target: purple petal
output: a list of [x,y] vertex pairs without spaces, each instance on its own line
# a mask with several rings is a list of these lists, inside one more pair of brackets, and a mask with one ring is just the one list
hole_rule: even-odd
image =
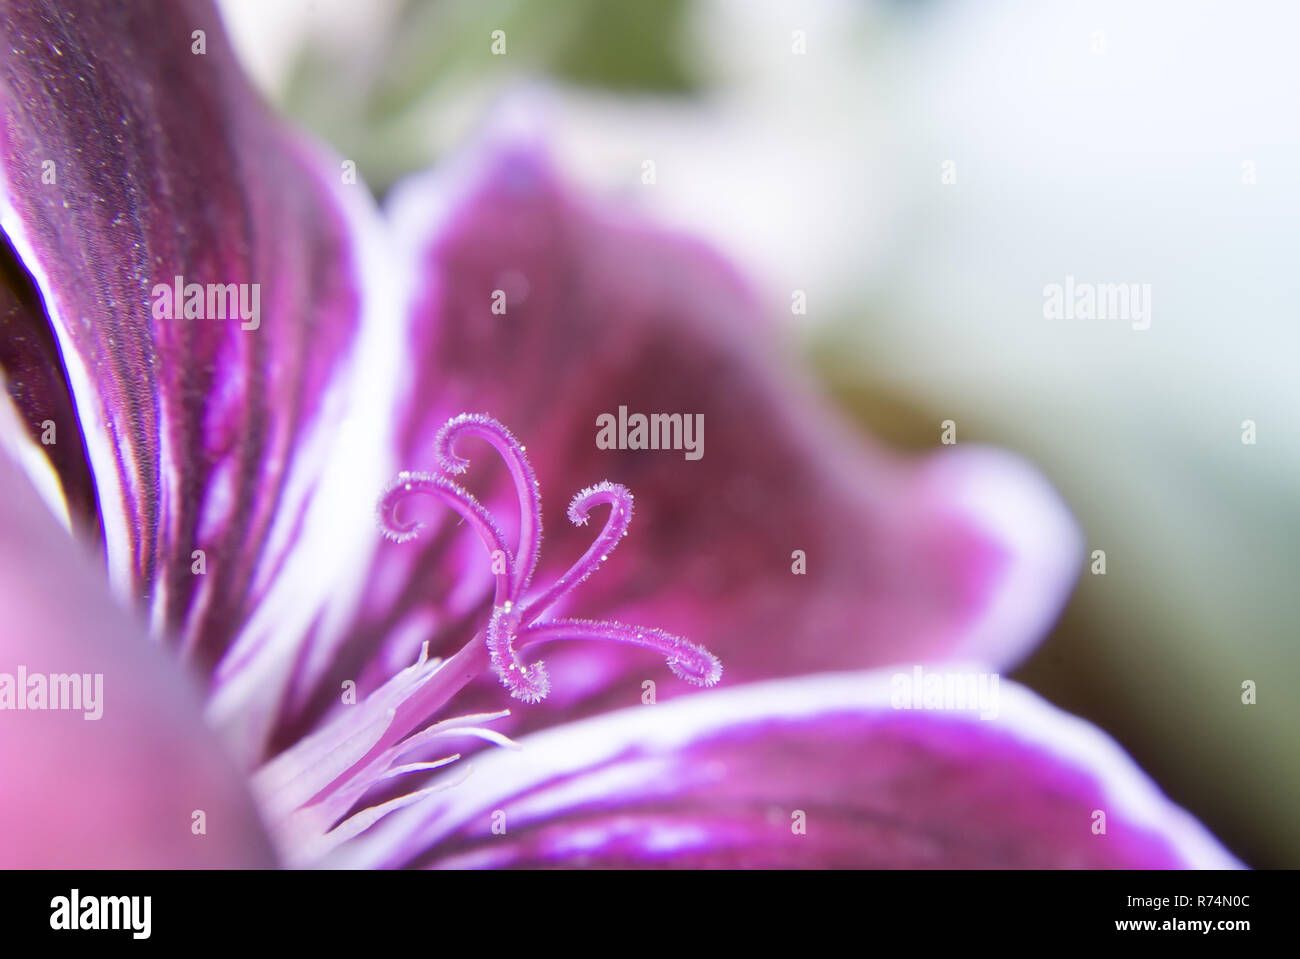
[[[398,191],[393,213],[418,286],[407,352],[419,363],[398,432],[398,461],[404,469],[432,469],[432,440],[449,415],[483,411],[504,423],[526,444],[540,480],[545,522],[539,590],[584,551],[591,533],[568,525],[562,510],[573,492],[603,479],[626,485],[636,496],[637,514],[622,548],[563,613],[659,626],[704,645],[723,660],[727,683],[830,669],[962,657],[1004,665],[1024,655],[1055,617],[1081,562],[1079,532],[1048,484],[1009,455],[963,447],[908,462],[872,447],[847,426],[777,359],[778,338],[761,320],[766,311],[725,263],[700,244],[617,218],[569,195],[533,147],[506,147]],[[444,656],[483,624],[490,578],[479,546],[447,522],[419,543],[381,546],[359,628],[350,638],[351,670],[369,658],[374,686],[429,639]],[[639,702],[644,680],[659,681],[661,698],[685,690],[648,657],[589,646],[547,651],[554,692],[546,704],[520,714],[525,726],[554,721],[566,707],[588,712]],[[622,406],[633,412],[703,414],[705,455],[692,462],[682,452],[598,450],[596,419]],[[506,486],[472,486],[495,466],[486,455],[467,481],[512,536],[516,507]],[[500,698],[493,690],[464,708],[490,709]],[[792,572],[796,549],[806,554],[807,574]],[[492,311],[497,290],[505,292],[506,313]],[[369,652],[390,636],[382,658]]]
[[410,859],[441,867],[533,866],[606,867],[610,866],[1216,868],[1241,866],[1194,818],[1168,800],[1112,739],[1094,727],[1057,709],[1022,687],[1000,682],[994,719],[982,720],[978,711],[893,709],[893,674],[881,672],[828,674],[707,693],[665,705],[636,707],[526,737],[519,753],[493,752],[476,757],[471,779],[380,827],[347,852],[350,864],[396,865]]
[[21,414],[27,437],[33,446],[37,446],[58,478],[61,498],[80,535],[93,539],[99,535],[96,493],[81,435],[76,426],[77,418],[70,391],[59,356],[58,345],[46,319],[38,293],[7,248],[0,248],[0,337],[0,363],[10,400]]
[[[120,592],[142,601],[155,634],[175,635],[204,664],[215,662],[250,616],[272,602],[308,620],[324,596],[336,557],[325,523],[347,524],[322,503],[322,479],[344,487],[357,468],[381,467],[352,504],[364,523],[382,468],[374,456],[342,448],[359,433],[380,435],[390,370],[380,368],[366,388],[374,408],[352,407],[351,380],[369,343],[361,341],[361,234],[368,229],[364,185],[342,185],[341,169],[279,125],[244,81],[209,3],[190,0],[145,6],[104,1],[67,6],[50,2],[5,3],[0,32],[4,130],[0,225],[38,290],[75,404],[75,422],[55,411],[72,450],[80,430],[97,490],[110,578]],[[184,319],[184,302],[168,307],[159,290],[176,281],[203,285],[205,318]],[[258,620],[238,643],[245,660],[270,642],[265,620]],[[211,286],[234,284],[250,314],[223,318],[227,289],[210,298]],[[280,636],[306,628],[282,617],[275,623]],[[79,480],[64,468],[64,490],[76,490]],[[289,547],[304,540],[309,545],[291,563]]]
[[[0,696],[0,867],[248,867],[272,865],[270,846],[239,772],[200,718],[200,691],[110,598],[102,573],[56,523],[11,459],[0,451]],[[25,705],[54,704],[51,675],[87,677],[88,700],[58,700],[74,709],[16,709],[20,669],[33,689],[44,687],[44,699],[23,700]],[[205,834],[196,832],[200,810]],[[60,696],[71,690],[59,681]]]

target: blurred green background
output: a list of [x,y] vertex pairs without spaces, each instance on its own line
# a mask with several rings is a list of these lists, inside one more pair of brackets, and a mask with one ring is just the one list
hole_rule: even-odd
[[[956,419],[961,442],[988,442],[1020,452],[1043,468],[1081,519],[1090,549],[1107,551],[1106,576],[1084,575],[1059,625],[1015,677],[1114,735],[1169,793],[1253,866],[1300,866],[1297,626],[1300,622],[1297,404],[1299,272],[1296,268],[1300,123],[1293,101],[1300,70],[1287,44],[1300,25],[1300,8],[1281,3],[943,3],[565,0],[341,3],[336,0],[228,0],[223,6],[239,51],[272,101],[350,158],[378,194],[403,175],[438,162],[468,140],[504,98],[535,97],[564,166],[576,180],[713,240],[755,278],[789,339],[845,410],[881,439],[903,450],[937,445],[941,420]],[[1048,321],[1042,315],[1043,286],[1073,275],[1081,282],[1152,284],[1152,328],[1140,332],[1123,321]],[[792,289],[807,290],[809,314],[790,316]],[[645,158],[659,167],[653,190],[639,182]],[[1258,704],[1241,704],[1241,683],[1257,682]],[[1241,443],[1242,420],[1257,422],[1257,444]],[[506,55],[490,52],[495,30],[505,31]]]

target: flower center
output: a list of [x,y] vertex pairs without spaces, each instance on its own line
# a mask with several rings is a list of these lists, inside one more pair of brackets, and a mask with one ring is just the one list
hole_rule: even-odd
[[513,697],[529,704],[544,701],[551,687],[544,662],[523,663],[518,652],[531,645],[558,640],[609,640],[659,651],[675,675],[696,685],[711,686],[721,677],[721,662],[703,647],[657,628],[635,627],[611,621],[564,619],[542,620],[545,613],[595,572],[606,561],[627,532],[633,513],[633,496],[625,486],[605,481],[578,492],[566,511],[573,525],[586,526],[593,507],[609,506],[606,522],[584,554],[550,586],[530,598],[525,597],[538,564],[541,530],[541,508],[538,484],[524,448],[502,424],[485,415],[462,414],[448,421],[435,439],[435,450],[445,474],[459,475],[467,470],[470,461],[454,452],[459,440],[468,436],[488,442],[505,462],[517,492],[521,517],[519,543],[510,550],[494,518],[473,495],[444,475],[402,471],[380,497],[378,512],[380,529],[391,539],[401,543],[416,538],[423,525],[398,518],[398,506],[416,493],[433,496],[462,516],[476,530],[489,554],[496,585],[493,610],[484,635],[490,666]]
[[417,537],[422,525],[399,519],[398,506],[415,493],[433,496],[457,512],[477,533],[487,548],[495,581],[494,607],[486,629],[445,661],[429,658],[427,642],[417,662],[399,672],[359,703],[341,710],[319,728],[258,769],[252,784],[272,836],[287,863],[297,866],[321,863],[337,849],[399,809],[415,805],[458,781],[446,778],[386,800],[376,787],[436,770],[459,760],[461,753],[442,755],[445,740],[475,738],[514,748],[513,742],[482,724],[507,716],[509,711],[457,717],[428,724],[466,684],[490,667],[515,699],[534,704],[546,698],[551,683],[543,662],[523,663],[518,653],[529,646],[557,640],[609,640],[659,651],[677,677],[707,687],[720,679],[721,662],[704,648],[661,630],[606,621],[543,618],[546,611],[596,571],[625,535],[632,516],[632,494],[622,485],[604,482],[578,492],[567,512],[574,525],[586,525],[593,507],[609,506],[607,521],[584,555],[549,587],[525,599],[538,559],[541,527],[539,487],[524,450],[503,426],[487,416],[463,415],[448,421],[434,444],[445,473],[458,475],[470,465],[453,451],[461,437],[476,437],[492,445],[507,465],[517,491],[521,512],[519,543],[511,550],[493,516],[468,492],[445,475],[403,471],[383,493],[378,506],[379,524],[386,536],[401,543]]

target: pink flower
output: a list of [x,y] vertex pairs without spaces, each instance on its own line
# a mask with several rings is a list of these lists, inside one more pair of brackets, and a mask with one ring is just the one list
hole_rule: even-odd
[[[1003,670],[1023,657],[1051,623],[1077,572],[1081,538],[1054,494],[1030,468],[999,452],[959,449],[907,462],[866,447],[785,368],[753,294],[712,251],[573,198],[529,138],[491,137],[448,169],[401,186],[381,214],[340,161],[281,125],[247,88],[207,3],[185,1],[145,10],[123,4],[6,4],[3,32],[4,137],[0,223],[12,251],[0,321],[0,366],[17,414],[0,417],[0,707],[5,674],[46,677],[41,705],[14,683],[0,722],[0,798],[0,862],[6,865],[1064,865],[1208,866],[1236,862],[1102,734],[1008,682],[988,722],[970,709],[899,708],[896,674]],[[700,451],[600,448],[597,424],[622,410],[701,418]],[[65,708],[73,676],[102,676],[102,717]],[[38,499],[32,480],[73,530],[70,538]],[[529,647],[548,641],[544,669]]]

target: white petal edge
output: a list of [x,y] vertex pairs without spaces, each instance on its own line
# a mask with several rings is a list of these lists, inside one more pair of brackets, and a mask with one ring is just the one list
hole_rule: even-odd
[[[559,727],[522,739],[519,753],[496,751],[474,758],[474,775],[464,784],[443,794],[432,813],[427,807],[400,813],[343,848],[329,866],[363,868],[393,864],[396,852],[427,849],[475,817],[484,816],[508,800],[553,779],[606,763],[630,748],[670,757],[695,741],[739,725],[776,719],[804,720],[843,710],[890,713],[891,679],[896,669],[833,673],[751,684],[690,696],[652,707],[638,706]],[[998,724],[1003,733],[1096,779],[1112,817],[1166,838],[1188,869],[1228,869],[1244,867],[1190,814],[1172,802],[1109,735],[1084,720],[1060,710],[1025,687],[1005,680],[1000,683]],[[530,797],[529,820],[561,812],[575,801],[607,794],[606,790],[589,788],[585,798],[566,788],[551,792],[549,810]],[[943,715],[954,722],[983,723],[977,712],[949,711]],[[964,671],[960,664],[945,664],[945,671]]]
[[967,518],[972,526],[1006,549],[1012,559],[980,620],[967,629],[961,642],[948,656],[952,659],[985,663],[1007,670],[1022,662],[1054,624],[1064,606],[1083,565],[1083,533],[1057,491],[1038,470],[1012,453],[973,444],[935,453],[923,462],[921,480],[939,501]]

